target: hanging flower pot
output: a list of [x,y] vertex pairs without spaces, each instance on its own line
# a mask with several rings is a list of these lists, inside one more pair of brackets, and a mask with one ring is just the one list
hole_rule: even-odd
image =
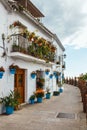
[[19,68],[17,65],[11,64],[9,67],[10,72],[11,74],[15,74],[16,73],[16,69]]
[[36,74],[31,74],[31,78],[34,79],[36,76]]
[[0,78],[1,80],[5,71],[3,67],[0,67]]
[[4,72],[0,72],[0,79],[2,79]]
[[49,75],[50,70],[48,69],[46,69],[45,72],[46,75]]
[[56,72],[54,72],[53,74],[55,77],[56,73]]
[[31,74],[31,78],[34,79],[36,76],[36,72],[34,70]]
[[45,74],[48,75],[49,75],[49,72],[46,71]]
[[16,69],[14,68],[9,70],[11,71],[10,72],[11,74],[15,74],[16,73]]
[[64,73],[62,76],[62,79],[64,79]]
[[52,79],[53,78],[53,74],[50,74],[49,78]]
[[56,73],[55,78],[58,79],[58,75]]

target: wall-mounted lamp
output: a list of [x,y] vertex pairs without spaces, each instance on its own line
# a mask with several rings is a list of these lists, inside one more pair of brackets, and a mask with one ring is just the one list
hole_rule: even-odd
[[61,56],[65,57],[63,58],[66,58],[66,54],[65,54]]

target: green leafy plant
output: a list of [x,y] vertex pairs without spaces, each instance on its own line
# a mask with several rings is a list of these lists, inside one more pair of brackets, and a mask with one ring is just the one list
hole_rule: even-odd
[[35,95],[34,94],[30,96],[29,100],[34,100],[35,99]]
[[85,74],[81,74],[79,78],[79,79],[83,80],[87,80],[87,73]]
[[17,107],[15,106],[19,105],[19,103],[18,99],[20,98],[20,94],[16,91],[10,91],[9,95],[2,98],[0,98],[1,102],[6,106]]
[[9,69],[15,69],[20,68],[16,65],[12,64],[9,66]]
[[4,70],[3,66],[0,67],[0,72],[5,72],[5,68]]
[[48,69],[46,69],[45,72],[50,72],[50,70]]
[[18,45],[15,43],[13,43],[12,48],[13,53],[14,52],[18,52],[19,50],[19,45]]
[[55,96],[57,96],[61,93],[58,91],[54,91],[53,94]]

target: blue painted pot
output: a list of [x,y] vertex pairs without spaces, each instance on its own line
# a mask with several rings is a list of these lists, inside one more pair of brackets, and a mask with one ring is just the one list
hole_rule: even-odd
[[42,97],[38,97],[37,100],[38,103],[42,103],[42,99],[43,101]]
[[59,92],[62,93],[63,91],[63,89],[61,88],[59,88]]
[[47,75],[49,75],[49,72],[47,71],[44,73]]
[[62,79],[64,79],[64,76],[62,74]]
[[53,75],[48,76],[50,77],[51,80],[53,77]]
[[58,79],[58,75],[55,75],[55,78]]
[[56,73],[56,72],[54,72],[53,74],[55,77]]
[[9,115],[14,113],[14,107],[10,106],[6,106],[6,114]]
[[31,78],[34,79],[36,76],[36,74],[31,74]]
[[9,70],[11,71],[10,72],[11,74],[15,74],[16,73],[16,69],[14,68]]
[[34,104],[34,99],[31,99],[30,102],[30,104]]
[[51,95],[52,94],[47,93],[46,95],[46,99],[50,99]]
[[2,71],[0,71],[0,79],[2,79],[4,72]]

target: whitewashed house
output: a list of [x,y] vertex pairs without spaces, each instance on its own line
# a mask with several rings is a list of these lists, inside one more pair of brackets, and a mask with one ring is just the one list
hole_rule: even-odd
[[[50,74],[54,74],[54,71],[61,72],[59,81],[62,81],[62,74],[64,73],[64,69],[62,68],[63,62],[63,58],[65,49],[59,40],[58,37],[45,27],[39,20],[45,16],[28,0],[20,0],[20,4],[17,0],[0,0],[0,51],[0,67],[3,66],[5,70],[4,74],[2,78],[0,78],[0,97],[8,95],[9,91],[12,90],[17,89],[20,93],[22,97],[21,102],[22,103],[28,103],[30,95],[37,89],[37,83],[40,77],[45,79],[45,83],[44,84],[43,89],[46,89],[46,87],[49,87],[51,91],[52,92],[58,89],[57,80],[54,75],[52,79],[50,79]],[[13,64],[18,66],[18,67],[15,74],[11,74],[9,70],[9,66]],[[35,78],[31,78],[31,74],[34,70],[37,74]],[[50,70],[50,72],[47,76],[45,73],[46,68]],[[35,43],[35,37],[37,41],[37,37],[39,39],[37,43]],[[44,48],[42,44],[42,43],[39,41],[42,40],[42,41],[45,46]],[[53,51],[52,53],[52,49],[54,49]],[[60,64],[58,63],[60,60]],[[43,51],[43,52],[40,51],[44,50]]]

